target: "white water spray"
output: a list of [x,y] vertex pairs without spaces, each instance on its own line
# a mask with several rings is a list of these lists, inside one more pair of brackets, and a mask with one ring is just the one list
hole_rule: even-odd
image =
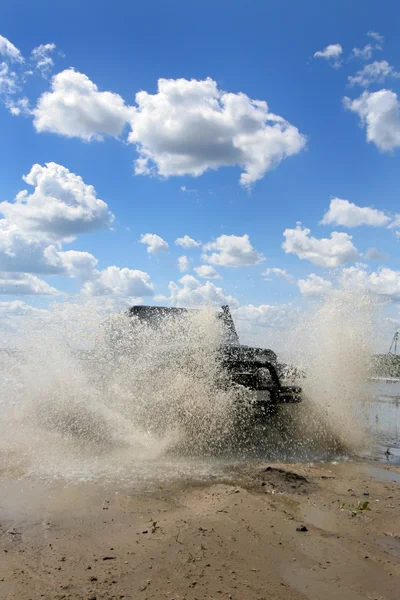
[[[157,328],[133,320],[122,314],[109,319],[109,307],[91,303],[59,304],[46,314],[23,324],[12,336],[14,352],[2,352],[0,444],[0,466],[13,476],[22,475],[76,481],[99,479],[130,482],[153,477],[157,468],[181,468],[187,458],[226,454],[239,459],[250,455],[268,458],[293,459],[353,450],[365,441],[358,414],[366,399],[365,386],[368,370],[373,308],[370,300],[338,293],[317,309],[301,317],[301,324],[286,338],[292,361],[306,371],[307,377],[301,381],[306,397],[305,404],[285,407],[279,419],[264,424],[261,428],[253,427],[249,411],[238,402],[238,392],[227,387],[216,355],[224,336],[213,311],[192,312],[179,319],[164,319]],[[196,474],[204,467],[197,463]]]
[[297,327],[289,338],[297,365],[305,371],[306,377],[302,382],[305,400],[297,417],[297,428],[301,433],[304,443],[317,444],[328,449],[353,453],[359,451],[369,443],[366,434],[364,415],[368,412],[371,399],[368,383],[374,344],[376,340],[376,303],[370,295],[347,290],[337,290],[322,303],[316,305],[303,315]]

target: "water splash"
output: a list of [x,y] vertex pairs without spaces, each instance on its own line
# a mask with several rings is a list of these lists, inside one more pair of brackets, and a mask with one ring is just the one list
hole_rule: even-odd
[[316,304],[305,313],[289,337],[291,352],[295,357],[296,363],[307,374],[302,383],[304,394],[304,401],[298,413],[296,424],[303,440],[311,447],[317,444],[332,452],[347,452],[351,454],[359,451],[369,443],[364,418],[368,412],[372,398],[368,382],[371,372],[371,359],[377,334],[376,317],[376,302],[371,295],[357,293],[351,290],[337,290],[322,302]]
[[[306,397],[303,405],[283,407],[279,417],[257,425],[251,418],[247,393],[229,387],[217,357],[223,334],[213,310],[192,311],[178,318],[165,318],[157,328],[118,313],[110,319],[110,306],[90,302],[59,303],[50,311],[24,322],[11,336],[14,352],[1,352],[1,376],[0,466],[8,472],[43,478],[76,481],[99,479],[131,482],[156,476],[154,471],[210,472],[208,457],[218,455],[238,459],[253,457],[287,460],[332,456],[340,452],[351,452],[366,442],[359,414],[368,398],[366,391],[374,306],[369,298],[339,293],[302,316],[298,326],[285,334],[287,351],[294,363],[304,370],[307,376],[301,381]],[[196,466],[185,459],[195,456]],[[215,474],[216,465],[213,461],[211,469]]]
[[187,456],[213,450],[217,452],[228,443],[238,418],[234,393],[223,385],[224,376],[217,357],[223,333],[214,311],[207,310],[188,313],[176,318],[166,318],[156,327],[122,314],[111,317],[96,305],[83,303],[79,305],[58,305],[44,317],[24,323],[24,331],[16,332],[14,340],[15,351],[3,353],[1,456],[3,461],[27,472],[39,475],[86,478],[109,476],[118,461],[133,469],[133,462],[159,459],[171,451]]

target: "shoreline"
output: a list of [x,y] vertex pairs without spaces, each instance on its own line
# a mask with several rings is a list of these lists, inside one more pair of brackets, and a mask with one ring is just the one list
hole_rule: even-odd
[[66,487],[56,485],[52,493],[43,485],[43,502],[36,502],[27,485],[13,506],[1,507],[0,566],[0,598],[60,600],[140,599],[195,600],[209,599],[258,600],[275,598],[320,600],[373,598],[377,600],[398,600],[398,580],[400,573],[400,468],[364,462],[297,464],[264,463],[263,467],[239,467],[230,482],[218,480],[206,482],[177,481],[158,485],[152,492],[111,492],[95,484]]

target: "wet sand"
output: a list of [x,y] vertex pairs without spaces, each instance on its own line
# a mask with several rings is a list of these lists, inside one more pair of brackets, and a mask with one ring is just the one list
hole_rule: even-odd
[[400,467],[369,466],[364,463],[296,465],[265,464],[235,470],[230,479],[199,484],[176,482],[152,490],[111,492],[97,485],[46,487],[35,488],[9,477],[9,485],[2,485],[0,520],[0,598],[60,600],[103,599],[149,600],[154,599],[180,600],[227,599],[240,600],[285,599],[398,600],[400,587]]

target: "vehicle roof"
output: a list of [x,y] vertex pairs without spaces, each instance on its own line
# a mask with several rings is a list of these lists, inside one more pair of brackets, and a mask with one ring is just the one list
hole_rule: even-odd
[[[174,307],[156,306],[140,305],[135,305],[130,308],[129,311],[130,314],[135,316],[142,317],[150,316],[156,314],[176,314],[176,315],[188,312],[196,312],[203,309],[190,309],[186,308]],[[229,307],[221,307],[220,310],[222,310]]]
[[[130,308],[128,312],[130,316],[135,316],[146,321],[151,322],[157,325],[164,316],[171,315],[176,316],[191,312],[198,312],[202,309],[191,309],[175,307],[151,306],[137,305]],[[215,311],[216,316],[223,322],[225,331],[227,332],[229,339],[229,343],[239,344],[239,338],[228,305],[224,305]]]

